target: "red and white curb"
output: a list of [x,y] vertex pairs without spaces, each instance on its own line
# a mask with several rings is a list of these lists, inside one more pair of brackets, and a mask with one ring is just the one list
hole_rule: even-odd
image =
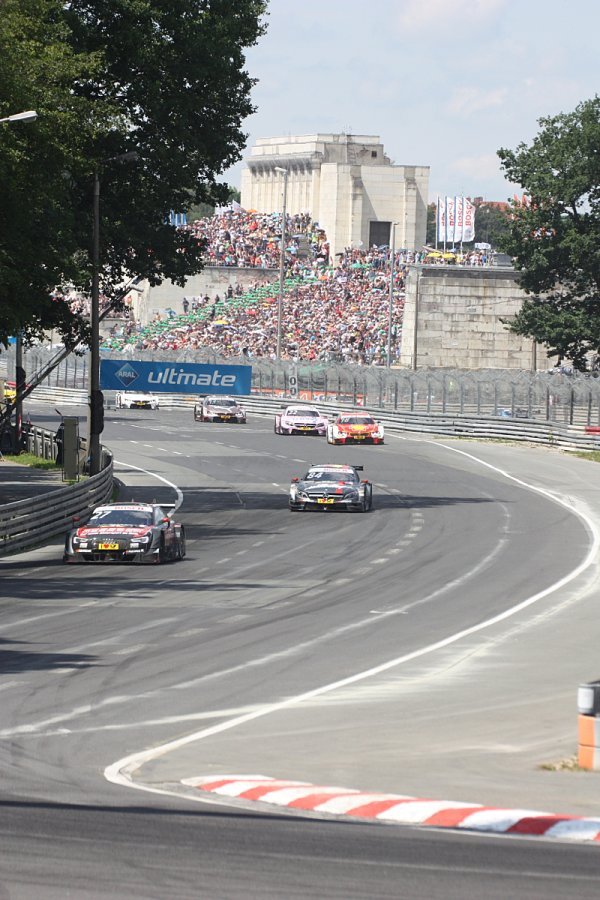
[[369,793],[336,787],[320,786],[298,781],[281,780],[260,776],[226,775],[182,779],[183,784],[194,787],[203,792],[244,801],[256,801],[290,809],[369,820],[503,834],[532,836],[577,841],[600,841],[600,818],[590,818],[558,815],[527,809],[507,809],[450,801],[436,801],[395,794]]

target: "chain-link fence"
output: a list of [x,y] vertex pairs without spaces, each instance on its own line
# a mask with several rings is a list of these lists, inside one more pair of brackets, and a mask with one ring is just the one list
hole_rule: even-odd
[[[293,362],[262,359],[242,359],[221,358],[206,350],[202,352],[196,350],[183,353],[164,351],[136,351],[135,356],[141,360],[184,362],[207,362],[213,364],[247,364],[252,366],[252,390],[257,394],[290,397],[290,375],[297,376],[298,399],[311,402],[336,401],[363,406],[449,414],[495,415],[528,418],[537,418],[569,424],[600,424],[600,379],[583,374],[544,373],[510,370],[442,370],[425,369],[413,370],[344,364],[333,362]],[[121,354],[106,354],[112,358],[122,358]]]
[[[295,362],[264,359],[223,358],[206,349],[181,352],[167,351],[134,351],[130,354],[105,352],[106,358],[138,359],[147,361],[202,362],[221,365],[244,364],[252,366],[252,391],[258,394],[286,397],[295,396],[295,388],[290,392],[290,375],[297,376],[297,399],[318,403],[327,401],[386,409],[462,415],[490,415],[541,419],[567,424],[600,425],[600,379],[591,375],[550,372],[546,373],[510,370],[447,370],[422,368],[417,370],[351,365],[334,362]],[[48,386],[83,388],[87,386],[89,366],[87,358],[72,355],[54,370],[44,384]],[[57,351],[38,347],[25,351],[24,367],[29,377],[46,364]],[[0,355],[0,376],[14,380],[14,350]]]

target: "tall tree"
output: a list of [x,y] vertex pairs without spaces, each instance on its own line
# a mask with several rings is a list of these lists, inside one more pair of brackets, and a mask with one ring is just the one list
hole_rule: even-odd
[[[0,130],[0,340],[19,329],[32,333],[54,326],[73,336],[80,326],[63,303],[49,300],[52,289],[66,282],[89,287],[94,172],[98,172],[101,188],[101,291],[110,297],[131,274],[148,278],[153,285],[168,277],[179,283],[202,268],[202,246],[190,235],[168,225],[169,212],[204,203],[213,206],[227,201],[228,187],[218,177],[241,157],[246,138],[240,124],[253,110],[250,98],[253,81],[245,69],[244,49],[253,45],[264,30],[265,0],[135,0],[0,0],[0,115],[36,107],[38,121]],[[139,161],[121,165],[115,157],[137,152]]]
[[578,369],[586,370],[590,356],[600,351],[600,96],[579,104],[573,112],[539,120],[541,130],[530,146],[521,143],[514,151],[502,149],[497,153],[508,178],[526,191],[528,199],[524,204],[515,202],[505,249],[514,256],[521,271],[520,284],[530,296],[510,325],[512,331],[532,338],[548,348],[548,356],[568,357]]

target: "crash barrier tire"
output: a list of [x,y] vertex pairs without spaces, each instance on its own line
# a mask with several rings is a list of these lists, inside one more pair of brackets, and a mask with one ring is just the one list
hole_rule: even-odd
[[81,523],[85,523],[96,506],[111,499],[113,488],[113,464],[112,455],[103,448],[104,468],[96,475],[82,480],[77,484],[66,486],[31,499],[13,502],[0,507],[0,557],[35,547],[60,534],[64,535],[72,527],[73,517],[78,517]]

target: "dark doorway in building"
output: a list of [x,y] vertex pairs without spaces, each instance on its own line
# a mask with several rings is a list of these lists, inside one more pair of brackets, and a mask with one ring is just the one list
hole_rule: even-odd
[[375,246],[389,245],[390,241],[390,236],[391,222],[375,221],[371,221],[369,224],[369,246],[377,245]]

